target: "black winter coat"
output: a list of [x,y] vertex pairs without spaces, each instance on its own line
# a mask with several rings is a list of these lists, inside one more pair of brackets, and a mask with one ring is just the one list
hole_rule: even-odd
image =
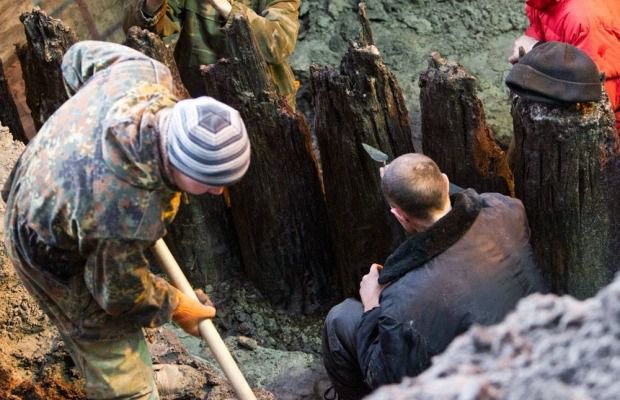
[[378,280],[383,284],[390,283],[382,292],[379,306],[363,314],[357,333],[358,359],[367,384],[374,388],[383,384],[400,382],[404,376],[415,376],[430,366],[431,358],[445,350],[452,340],[475,323],[489,325],[501,321],[515,306],[520,299],[534,292],[545,291],[541,276],[536,267],[529,241],[529,229],[524,207],[519,200],[493,193],[479,195],[472,188],[452,196],[453,207],[451,211],[427,230],[407,239],[387,260]]

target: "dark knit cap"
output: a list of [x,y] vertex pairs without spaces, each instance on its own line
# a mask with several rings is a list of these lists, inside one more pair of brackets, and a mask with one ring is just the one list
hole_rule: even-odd
[[529,100],[556,104],[561,103],[598,102],[602,97],[601,77],[596,65],[588,55],[574,46],[560,42],[550,41],[552,42],[540,42],[516,63],[506,78],[506,85],[516,94]]
[[167,149],[170,163],[182,173],[200,182],[215,186],[227,186],[239,181],[248,169],[250,161],[250,142],[242,119],[237,110],[210,97],[200,97],[198,98],[179,101],[173,108],[169,129],[169,138],[167,142]]

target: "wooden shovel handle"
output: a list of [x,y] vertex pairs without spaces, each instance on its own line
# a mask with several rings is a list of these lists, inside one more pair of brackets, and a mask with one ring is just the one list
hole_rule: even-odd
[[[202,337],[208,345],[231,385],[234,389],[239,399],[244,400],[256,400],[255,396],[231,355],[216,329],[211,320],[205,319],[198,324],[199,331]],[[163,239],[159,239],[152,248],[154,254],[174,286],[188,296],[199,301],[193,289],[178,264],[169,250]]]

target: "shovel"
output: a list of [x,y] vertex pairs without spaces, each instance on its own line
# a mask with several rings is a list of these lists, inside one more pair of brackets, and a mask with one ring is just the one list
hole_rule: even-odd
[[[381,162],[385,168],[389,156],[378,149],[365,143],[362,143],[362,146],[364,149],[370,156],[374,161]],[[449,196],[463,191],[463,188],[450,182],[449,185]]]
[[[224,343],[210,319],[204,319],[198,325],[199,331],[203,339],[205,340],[236,393],[239,399],[244,400],[256,400],[255,396]],[[199,301],[193,289],[166,245],[163,239],[158,239],[152,249],[155,256],[175,287],[194,300]]]

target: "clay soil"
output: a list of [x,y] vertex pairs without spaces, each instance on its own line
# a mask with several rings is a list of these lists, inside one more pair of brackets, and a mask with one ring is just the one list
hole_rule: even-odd
[[[16,276],[6,252],[3,242],[0,246],[0,310],[0,399],[44,399],[48,400],[63,399],[84,399],[83,383],[77,376],[70,360],[63,350],[63,344],[53,326],[21,284]],[[3,185],[17,159],[24,148],[23,144],[13,141],[7,129],[0,126],[0,183]],[[4,202],[0,207],[0,216],[4,217]]]

